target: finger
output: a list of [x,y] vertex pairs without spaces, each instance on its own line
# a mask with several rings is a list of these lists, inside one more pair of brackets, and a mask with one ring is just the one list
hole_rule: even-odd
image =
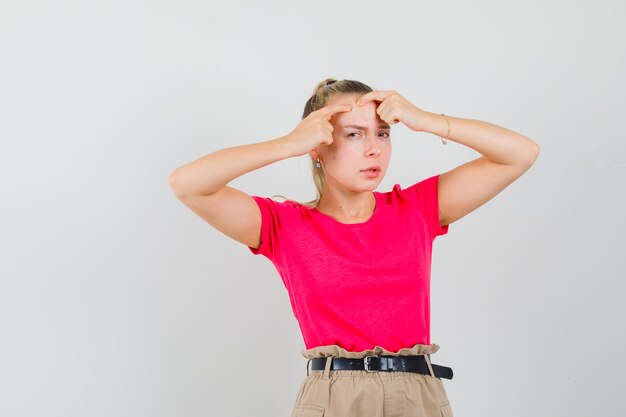
[[382,101],[378,106],[376,110],[377,113],[382,116],[383,112],[386,112],[389,107],[389,102],[387,101]]
[[390,110],[384,109],[379,109],[383,106],[379,106],[379,108],[377,111],[381,120],[382,120],[387,123],[390,123],[388,115],[389,117]]
[[321,141],[320,145],[329,145],[333,142],[333,138],[332,133],[328,133],[325,138]]
[[384,100],[389,93],[388,91],[382,90],[375,90],[373,91],[368,93],[360,97],[357,101],[357,105],[362,105],[368,102],[373,100],[380,101]]
[[333,105],[324,107],[320,109],[322,113],[330,119],[330,117],[334,114],[338,112],[344,111],[348,111],[352,110],[352,105],[348,104],[335,104]]

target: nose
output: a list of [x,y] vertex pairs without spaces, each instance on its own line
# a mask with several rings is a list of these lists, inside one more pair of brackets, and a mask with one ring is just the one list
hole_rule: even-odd
[[381,151],[380,145],[376,139],[370,136],[369,141],[366,141],[367,145],[366,146],[366,152],[368,156],[376,156],[380,155]]

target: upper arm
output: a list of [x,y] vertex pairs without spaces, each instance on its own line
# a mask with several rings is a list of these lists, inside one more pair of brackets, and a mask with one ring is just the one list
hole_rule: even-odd
[[461,218],[487,202],[509,185],[529,169],[532,164],[507,165],[494,162],[482,156],[439,175],[438,195],[440,224],[444,226]]
[[199,216],[216,229],[233,239],[250,247],[255,248],[260,247],[262,219],[259,207],[251,196],[239,190],[225,185],[221,190],[211,195],[179,196],[180,200]]

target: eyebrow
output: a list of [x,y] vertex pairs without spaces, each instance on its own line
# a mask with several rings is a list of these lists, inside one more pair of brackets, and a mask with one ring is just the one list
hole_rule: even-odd
[[[347,128],[353,128],[359,130],[367,130],[367,127],[358,125],[347,125],[342,127]],[[390,129],[390,125],[386,124],[381,124],[378,126],[382,129]]]

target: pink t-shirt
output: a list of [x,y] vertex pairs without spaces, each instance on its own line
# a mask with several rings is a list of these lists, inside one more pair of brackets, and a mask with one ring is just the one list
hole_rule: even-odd
[[354,224],[344,224],[319,211],[291,201],[278,202],[266,197],[252,196],[259,206],[262,216],[261,244],[258,249],[248,247],[255,255],[262,254],[274,264],[287,290],[293,312],[299,324],[307,350],[316,346],[336,344],[350,351],[362,351],[379,346],[393,352],[419,343],[430,344],[430,278],[432,245],[435,237],[447,233],[448,225],[441,227],[439,223],[438,204],[438,174],[403,189],[396,183],[390,192],[375,192],[376,206],[372,216],[365,222]]

